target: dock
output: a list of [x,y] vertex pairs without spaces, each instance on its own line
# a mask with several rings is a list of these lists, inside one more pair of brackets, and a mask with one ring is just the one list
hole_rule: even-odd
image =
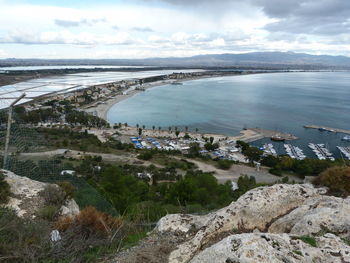
[[288,141],[291,140],[295,140],[299,138],[291,134],[287,133],[285,133],[277,131],[269,130],[258,128],[249,128],[247,129],[251,130],[260,135],[260,137],[265,138],[277,137],[281,139],[281,141],[284,140]]
[[305,125],[303,126],[304,128],[317,129],[321,131],[324,131],[335,132],[339,133],[350,134],[350,130],[341,129],[328,127],[315,125]]

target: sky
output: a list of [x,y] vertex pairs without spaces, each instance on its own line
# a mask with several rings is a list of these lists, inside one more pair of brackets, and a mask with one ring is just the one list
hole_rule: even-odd
[[263,51],[287,51],[314,54],[343,55],[350,56],[350,0],[148,0],[16,0],[0,0],[0,58],[87,58],[91,59],[106,58],[184,57],[202,54],[240,53]]

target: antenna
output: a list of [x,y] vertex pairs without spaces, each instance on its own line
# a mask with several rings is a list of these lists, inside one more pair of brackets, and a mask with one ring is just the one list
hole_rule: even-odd
[[8,152],[10,136],[12,119],[13,106],[26,96],[26,95],[24,92],[23,94],[10,104],[9,108],[8,117],[7,129],[5,142],[5,146],[3,164],[3,168],[6,169],[7,167]]

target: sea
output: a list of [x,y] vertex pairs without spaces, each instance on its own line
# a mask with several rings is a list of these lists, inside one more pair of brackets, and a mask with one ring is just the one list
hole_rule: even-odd
[[[289,142],[293,145],[301,147],[306,155],[311,158],[316,157],[312,151],[307,147],[308,143],[324,143],[337,158],[341,156],[336,146],[350,146],[350,142],[341,141],[345,134],[303,128],[304,125],[317,125],[350,130],[350,72],[282,72],[278,73],[268,73],[250,74],[235,76],[210,78],[186,81],[179,85],[167,85],[154,87],[118,103],[109,110],[107,117],[111,123],[127,123],[131,125],[144,125],[148,128],[159,127],[166,129],[170,126],[185,129],[186,125],[192,131],[197,130],[204,133],[215,133],[229,135],[237,135],[244,128],[257,127],[295,134],[300,139]],[[277,142],[272,142],[279,154],[285,154],[283,143]],[[269,138],[251,143],[256,146],[261,146],[266,142],[271,142]]]

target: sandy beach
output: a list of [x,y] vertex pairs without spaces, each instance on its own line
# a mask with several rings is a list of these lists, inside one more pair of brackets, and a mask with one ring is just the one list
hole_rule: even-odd
[[[192,80],[209,78],[218,77],[217,75],[213,75],[213,76],[208,75],[206,76],[194,77],[182,79],[174,79],[164,80],[148,83],[146,83],[141,86],[144,90],[133,90],[129,91],[126,95],[117,95],[111,98],[96,106],[86,105],[87,106],[80,108],[86,112],[93,113],[97,116],[104,119],[108,121],[107,118],[107,114],[110,108],[114,105],[120,102],[133,96],[138,93],[142,92],[147,89],[160,86],[178,82],[183,82]],[[238,74],[232,74],[234,75],[232,76],[236,75]]]

